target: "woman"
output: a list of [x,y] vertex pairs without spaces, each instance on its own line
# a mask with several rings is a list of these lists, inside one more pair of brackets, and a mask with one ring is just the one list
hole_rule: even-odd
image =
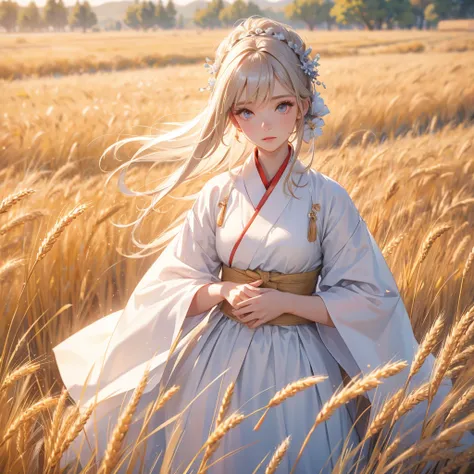
[[[183,472],[188,464],[197,473],[203,454],[192,460],[214,428],[216,411],[226,387],[236,382],[229,410],[251,415],[227,433],[208,464],[234,452],[208,468],[211,473],[249,473],[289,435],[292,442],[277,472],[289,472],[319,410],[342,383],[341,367],[351,378],[398,359],[410,363],[418,346],[393,277],[378,247],[347,192],[337,182],[301,162],[298,157],[303,140],[314,142],[328,110],[316,90],[318,72],[303,41],[291,28],[272,20],[253,16],[234,29],[219,45],[215,63],[207,64],[213,77],[209,82],[210,98],[203,113],[176,131],[153,139],[142,150],[153,147],[158,151],[142,159],[160,163],[173,157],[185,163],[156,188],[151,208],[183,182],[207,171],[223,170],[205,184],[183,222],[152,244],[160,244],[171,234],[177,234],[141,280],[124,309],[91,324],[53,349],[64,383],[77,403],[99,402],[83,433],[64,460],[72,460],[82,446],[81,463],[86,465],[95,447],[97,463],[101,460],[122,405],[128,401],[148,365],[151,376],[125,441],[131,444],[138,435],[144,410],[163,389],[177,384],[181,390],[152,418],[152,429],[181,412],[182,436],[170,464],[172,472]],[[354,403],[344,406],[314,431],[294,472],[331,472],[344,446],[355,447],[363,433],[357,425]],[[253,413],[267,404],[272,395],[289,383],[316,374],[327,378],[269,411],[259,430],[253,430],[262,412]],[[171,450],[174,423],[170,423],[142,442],[144,471],[150,473],[162,450]],[[407,369],[366,394],[371,403],[370,420],[381,400],[405,384]],[[434,360],[431,355],[409,387],[416,386],[428,376]],[[426,405],[422,404],[410,414],[410,424],[414,425],[424,418]],[[448,383],[441,387],[430,408],[435,409],[450,388]],[[406,445],[417,439],[415,430],[405,438]]]

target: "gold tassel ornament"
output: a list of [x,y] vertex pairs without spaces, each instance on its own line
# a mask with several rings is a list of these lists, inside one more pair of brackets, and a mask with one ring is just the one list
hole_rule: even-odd
[[312,204],[312,208],[308,215],[309,219],[308,237],[308,241],[313,243],[316,239],[317,235],[317,227],[316,223],[317,217],[316,212],[320,211],[320,205],[321,204],[317,203],[316,204]]
[[218,205],[221,208],[218,215],[217,220],[217,226],[222,227],[224,219],[227,206],[227,202],[229,198],[230,194],[230,193],[223,199],[225,200],[220,201]]

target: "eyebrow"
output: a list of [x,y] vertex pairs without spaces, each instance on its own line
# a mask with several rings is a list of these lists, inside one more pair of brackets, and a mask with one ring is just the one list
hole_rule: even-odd
[[[271,101],[275,101],[275,100],[287,97],[294,97],[286,93],[286,95],[281,95],[272,97],[271,100]],[[246,105],[250,105],[253,103],[251,103],[241,102],[236,104],[237,108],[238,107]]]

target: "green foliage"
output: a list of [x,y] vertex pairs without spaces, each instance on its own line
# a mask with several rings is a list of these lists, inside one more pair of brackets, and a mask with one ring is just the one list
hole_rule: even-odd
[[36,4],[32,0],[27,7],[22,8],[19,15],[18,24],[22,30],[26,30],[33,31],[39,29],[42,25],[42,21],[39,10]]
[[166,19],[164,28],[174,28],[176,25],[176,17],[177,13],[176,9],[172,0],[168,0],[165,10],[165,17]]
[[221,10],[219,14],[219,19],[223,25],[227,26],[231,26],[235,24],[238,20],[242,20],[250,16],[255,15],[262,15],[261,9],[257,5],[250,1],[247,3],[242,0],[235,0],[234,3],[230,4]]
[[285,6],[285,15],[292,20],[303,21],[311,31],[319,23],[325,22],[330,23],[331,19],[330,11],[332,6],[332,2],[325,0],[294,0],[294,2]]
[[163,4],[162,0],[158,0],[157,4],[155,4],[151,1],[136,2],[128,7],[125,14],[124,23],[131,28],[136,29],[148,29],[156,26],[160,28],[166,29],[175,27],[176,23],[176,10],[172,0],[168,0],[166,7]]
[[67,18],[68,14],[67,9],[64,4],[62,0],[48,0],[44,8],[44,22],[46,25],[51,27],[55,30],[61,30],[69,23]]
[[205,28],[215,28],[221,26],[221,22],[219,18],[220,12],[224,9],[224,5],[223,0],[211,0],[207,7],[202,9],[198,9],[195,13],[194,19],[193,20],[196,25]]
[[435,4],[431,3],[427,5],[424,11],[424,16],[427,23],[427,26],[430,27],[436,25],[439,19],[438,14],[437,16],[436,8]]
[[97,19],[96,15],[92,10],[90,5],[87,0],[85,0],[81,5],[78,1],[75,5],[71,13],[69,20],[69,25],[73,28],[81,28],[83,32],[97,24]]
[[137,14],[137,17],[141,28],[145,30],[151,28],[157,24],[157,18],[155,12],[155,4],[151,1],[143,1],[139,6]]
[[129,27],[136,30],[140,29],[140,23],[138,17],[138,11],[140,7],[139,3],[135,1],[135,3],[130,5],[127,9],[125,14],[124,23]]
[[19,11],[19,5],[15,2],[8,0],[0,2],[0,25],[4,28],[9,32],[14,30],[16,25]]
[[334,15],[339,23],[346,24],[358,23],[364,25],[366,29],[372,30],[375,29],[381,29],[384,24],[391,29],[396,21],[399,25],[405,21],[405,25],[413,16],[412,10],[413,8],[409,0],[335,0],[334,6],[331,10],[331,14]]

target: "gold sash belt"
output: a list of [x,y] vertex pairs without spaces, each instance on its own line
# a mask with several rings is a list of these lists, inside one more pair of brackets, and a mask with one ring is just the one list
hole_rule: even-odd
[[[247,283],[261,279],[263,280],[262,284],[257,287],[262,288],[271,288],[300,295],[311,295],[313,294],[322,266],[310,272],[288,274],[284,274],[274,271],[267,272],[259,269],[253,270],[248,269],[244,270],[223,265],[222,270],[222,281],[232,281],[240,284]],[[293,325],[306,324],[314,322],[305,318],[289,313],[283,313],[267,323],[271,325]],[[234,320],[239,321],[237,317],[232,314],[233,307],[227,300],[223,300],[220,304],[220,309],[225,315]]]

